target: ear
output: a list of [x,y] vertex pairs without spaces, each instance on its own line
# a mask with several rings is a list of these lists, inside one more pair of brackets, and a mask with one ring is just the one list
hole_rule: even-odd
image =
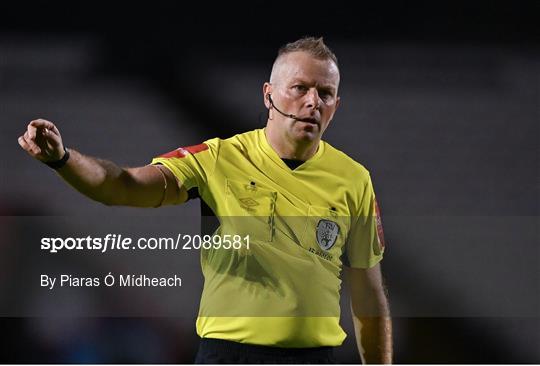
[[272,90],[272,86],[269,82],[265,82],[263,86],[263,96],[264,100],[263,101],[267,109],[269,109],[271,108],[271,104],[269,100],[269,95],[271,94]]
[[334,116],[334,115],[338,108],[340,104],[340,97],[338,96],[337,95],[336,99],[334,111],[333,111],[331,116],[329,120],[329,124],[331,122]]

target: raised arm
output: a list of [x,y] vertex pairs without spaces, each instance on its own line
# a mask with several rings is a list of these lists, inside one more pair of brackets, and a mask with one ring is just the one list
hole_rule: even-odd
[[[186,190],[166,167],[149,165],[135,168],[121,168],[112,162],[83,155],[70,147],[68,160],[57,172],[64,180],[81,193],[92,199],[107,205],[118,205],[140,207],[154,207],[170,204],[178,204],[186,201],[188,196]],[[28,154],[44,163],[48,163],[61,160],[66,152],[59,130],[52,122],[42,119],[38,119],[30,122],[25,133],[17,139],[19,144]]]
[[350,286],[351,300],[351,309],[357,344],[360,355],[364,364],[391,364],[393,355],[392,344],[392,327],[389,306],[383,282],[380,265],[378,264],[369,269],[347,268]]

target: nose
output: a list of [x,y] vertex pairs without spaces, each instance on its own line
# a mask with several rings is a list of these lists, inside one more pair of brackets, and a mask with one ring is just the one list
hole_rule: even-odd
[[316,110],[320,108],[320,100],[318,92],[316,88],[310,88],[307,94],[306,95],[307,101],[307,105],[305,105],[309,108],[316,109]]

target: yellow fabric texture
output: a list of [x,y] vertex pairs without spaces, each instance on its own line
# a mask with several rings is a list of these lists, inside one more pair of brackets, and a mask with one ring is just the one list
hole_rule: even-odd
[[294,170],[287,167],[268,142],[263,128],[222,140],[217,138],[205,141],[205,150],[189,153],[190,148],[181,149],[181,153],[154,158],[151,164],[161,164],[168,168],[187,189],[197,187],[200,196],[221,221],[215,235],[249,235],[249,249],[246,244],[240,249],[201,249],[201,265],[205,280],[197,322],[197,334],[202,337],[223,339],[244,343],[284,347],[340,346],[346,336],[340,325],[340,298],[342,259],[346,259],[352,268],[371,268],[383,258],[384,246],[380,244],[377,228],[375,196],[368,171],[363,166],[322,140],[315,155]]

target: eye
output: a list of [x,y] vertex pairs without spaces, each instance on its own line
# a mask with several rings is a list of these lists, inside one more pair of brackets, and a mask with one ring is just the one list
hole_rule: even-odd
[[320,90],[319,93],[320,98],[325,101],[326,101],[330,100],[333,96],[333,93],[327,90]]
[[292,86],[292,88],[296,91],[302,93],[304,93],[308,91],[308,88],[306,86],[299,84]]

